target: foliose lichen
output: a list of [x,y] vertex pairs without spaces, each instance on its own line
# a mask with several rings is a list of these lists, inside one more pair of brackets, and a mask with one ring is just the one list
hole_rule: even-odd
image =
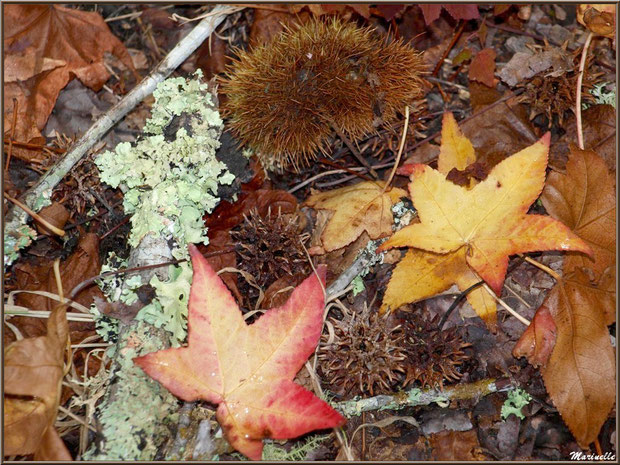
[[[162,349],[164,345],[159,339],[152,337],[152,328],[146,322],[138,322],[131,332],[127,332],[122,336],[115,354],[115,359],[121,368],[114,373],[119,378],[115,385],[116,389],[114,395],[125,400],[124,402],[108,403],[107,408],[99,410],[98,419],[107,439],[100,447],[91,447],[82,458],[86,460],[102,459],[113,460],[152,460],[158,449],[158,445],[170,435],[168,425],[176,421],[176,414],[171,412],[177,409],[178,400],[157,382],[147,377],[141,369],[134,365],[132,358]],[[111,395],[108,389],[106,397]]]
[[[202,219],[203,215],[212,211],[219,201],[216,195],[219,184],[231,184],[234,177],[215,156],[223,123],[214,105],[206,83],[201,82],[202,73],[198,70],[196,79],[188,80],[181,77],[169,79],[159,84],[154,93],[155,101],[151,118],[147,120],[144,130],[145,136],[133,146],[127,142],[119,143],[114,152],[107,151],[99,156],[95,162],[101,172],[101,180],[114,188],[119,187],[124,191],[124,209],[127,214],[132,214],[129,244],[135,248],[147,233],[160,234],[181,244],[208,242]],[[187,127],[182,126],[172,135],[170,126],[173,119],[183,115],[193,115],[188,121]],[[175,256],[181,258],[187,253],[181,249]]]
[[512,414],[516,415],[519,419],[524,419],[525,417],[521,410],[524,406],[528,405],[532,398],[523,388],[518,388],[514,390],[509,392],[508,392],[506,401],[504,403],[501,410],[501,417],[505,420],[508,416]]
[[26,225],[22,225],[14,232],[5,234],[4,239],[4,265],[5,269],[13,263],[19,256],[19,251],[32,243],[32,241],[37,235],[35,230]]

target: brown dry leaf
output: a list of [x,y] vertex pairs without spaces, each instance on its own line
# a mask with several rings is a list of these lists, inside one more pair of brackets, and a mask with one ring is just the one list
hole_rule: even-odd
[[616,4],[580,4],[577,8],[577,18],[578,22],[585,26],[595,34],[610,38],[615,38],[616,27],[615,23],[616,13]]
[[263,217],[267,215],[269,208],[273,214],[283,213],[293,213],[297,208],[297,199],[291,194],[283,190],[263,189],[259,189],[248,192],[244,191],[236,202],[232,203],[226,201],[222,201],[211,214],[205,216],[205,224],[210,230],[215,229],[231,229],[241,222],[251,209],[257,208],[259,215]]
[[615,356],[606,322],[606,310],[599,305],[589,292],[591,285],[589,278],[582,270],[577,270],[573,277],[557,283],[543,303],[549,308],[557,328],[557,340],[549,361],[542,371],[544,381],[549,395],[580,446],[585,449],[596,439],[602,426],[615,403]]
[[43,142],[40,131],[44,126],[60,91],[73,77],[77,77],[82,83],[98,91],[110,76],[103,63],[103,56],[106,51],[115,54],[133,71],[133,66],[131,58],[124,46],[111,32],[99,14],[55,5],[11,4],[4,7],[4,47],[5,59],[14,64],[10,73],[17,81],[5,83],[4,102],[4,126],[6,132],[11,133],[13,106],[13,99],[17,99],[18,111],[17,125],[15,129],[15,139],[24,142]]
[[384,192],[385,181],[365,181],[349,186],[311,195],[306,201],[306,205],[318,210],[329,210],[334,212],[321,236],[323,251],[329,252],[343,247],[351,243],[366,230],[372,240],[387,236],[392,233],[393,215],[391,206],[407,195],[405,190],[398,188],[392,188]]
[[[96,276],[100,273],[101,266],[99,252],[99,241],[96,234],[88,233],[81,239],[72,255],[60,264],[60,273],[65,293],[68,294],[74,286],[87,279]],[[39,291],[45,291],[57,294],[57,289],[51,262],[36,266],[27,263],[16,265],[17,288],[22,290]],[[40,295],[21,293],[16,296],[16,304],[34,310],[45,310],[52,311],[57,303],[46,297]],[[45,321],[39,318],[22,317],[13,320],[25,337],[36,337],[45,333]],[[71,339],[79,343],[85,337],[94,333],[94,327],[92,323],[82,322],[71,322]],[[93,285],[78,294],[75,300],[86,307],[90,306],[96,296],[103,298],[103,295],[97,286]]]
[[208,80],[217,75],[225,72],[226,66],[230,61],[230,57],[227,53],[227,41],[213,35],[203,42],[203,43],[197,52],[197,57],[196,66],[203,71],[206,79]]
[[[70,216],[70,214],[64,206],[57,202],[53,202],[52,204],[42,209],[38,214],[52,225],[60,229],[63,229]],[[53,233],[44,226],[37,223],[36,227],[40,233],[48,235],[53,235],[56,233]]]
[[555,76],[560,75],[568,71],[573,69],[572,58],[570,54],[558,47],[536,53],[516,52],[507,64],[499,71],[498,75],[508,86],[513,87],[527,79],[532,77],[537,74],[544,71]]
[[444,431],[431,435],[430,440],[432,448],[431,459],[439,461],[455,461],[457,462],[486,460],[479,443],[476,429],[465,431]]
[[[614,107],[610,105],[595,105],[582,112],[584,146],[586,150],[593,150],[604,159],[610,170],[616,171],[616,111]],[[555,169],[564,170],[569,151],[570,145],[573,144],[577,145],[577,140],[576,131],[570,131],[556,143],[552,145],[550,157],[550,166]],[[574,114],[571,113],[564,126],[567,128],[574,128],[576,124]]]
[[475,56],[470,65],[469,72],[469,80],[479,82],[489,87],[495,87],[497,80],[494,76],[495,70],[495,63],[496,53],[492,48],[487,48],[482,50]]
[[604,160],[591,150],[583,151],[572,145],[565,175],[555,172],[550,172],[542,197],[543,204],[550,215],[567,225],[590,246],[594,253],[593,259],[581,254],[568,252],[564,262],[563,268],[565,275],[578,267],[592,268],[598,276],[609,267],[615,267],[616,247],[616,199],[613,179],[608,170]]
[[452,18],[466,20],[478,18],[480,17],[477,4],[465,4],[461,3],[459,4],[420,4],[419,6],[423,13],[426,24],[428,25],[439,18],[442,8],[446,10]]
[[47,336],[23,339],[10,344],[4,351],[4,455],[24,455],[35,454],[34,460],[71,460],[71,456],[54,429],[54,425],[61,393],[61,384],[64,374],[64,355],[68,340],[68,326],[66,318],[66,306],[61,305],[55,309],[47,322]]

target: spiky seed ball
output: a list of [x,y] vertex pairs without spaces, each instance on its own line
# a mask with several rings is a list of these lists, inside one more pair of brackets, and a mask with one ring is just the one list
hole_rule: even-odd
[[391,392],[399,382],[405,372],[403,361],[407,358],[403,348],[404,333],[399,325],[394,325],[393,318],[386,314],[382,317],[366,308],[359,314],[355,314],[342,320],[330,319],[334,329],[333,341],[327,345],[329,337],[324,334],[322,338],[323,343],[318,352],[321,373],[332,391],[347,397],[368,393],[372,395]]
[[[256,209],[252,209],[236,230],[231,231],[231,235],[235,243],[235,250],[239,258],[238,267],[253,276],[259,286],[264,289],[281,277],[297,273],[310,274],[312,270],[303,247],[299,217],[295,215],[275,214],[270,209],[265,217],[261,216]],[[248,293],[251,299],[257,297],[258,290],[250,286]]]
[[326,151],[333,127],[356,140],[373,130],[379,123],[392,121],[396,114],[422,95],[424,82],[422,75],[424,71],[421,54],[402,41],[390,41],[378,39],[371,28],[361,28],[336,18],[325,21],[314,19],[303,25],[287,29],[269,44],[259,46],[250,51],[238,51],[238,59],[230,66],[221,88],[228,98],[223,108],[232,129],[240,140],[256,150],[267,169],[281,170],[290,167],[297,169],[308,164],[320,152]]
[[412,314],[407,314],[402,328],[406,335],[404,343],[406,348],[407,358],[407,370],[403,386],[417,382],[423,387],[443,387],[444,382],[456,382],[463,376],[459,368],[469,357],[463,350],[471,345],[463,340],[455,327],[444,329],[438,328],[439,316],[430,318],[424,314],[417,312]]

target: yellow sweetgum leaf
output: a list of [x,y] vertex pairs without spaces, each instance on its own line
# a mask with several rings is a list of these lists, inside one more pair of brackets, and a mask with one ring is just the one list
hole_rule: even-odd
[[394,187],[384,192],[385,181],[366,181],[357,184],[321,193],[311,195],[305,203],[312,208],[330,210],[334,212],[321,236],[322,246],[326,253],[343,247],[351,243],[366,231],[372,240],[390,235],[392,231],[393,215],[391,206],[407,195],[405,190]]
[[[467,264],[464,248],[444,254],[439,254],[412,248],[396,266],[386,289],[380,313],[396,309],[405,304],[424,300],[448,289],[454,284],[463,292],[481,279]],[[445,177],[454,169],[462,171],[477,160],[473,145],[462,133],[452,113],[447,111],[443,116],[440,152],[438,159],[438,169]],[[467,295],[468,301],[479,317],[483,319],[490,328],[494,330],[496,326],[496,302],[484,288],[471,290]],[[411,174],[410,168],[415,165],[405,165],[400,170],[400,174]],[[471,179],[469,187],[475,186],[475,180]]]
[[[397,309],[404,304],[423,300],[449,289],[453,284],[457,284],[458,288],[464,291],[481,280],[472,269],[467,265],[465,257],[465,249],[461,248],[456,251],[444,254],[440,254],[414,249],[408,250],[406,255],[396,266],[387,287],[382,305],[381,312]],[[484,288],[478,288],[469,292],[466,297],[468,301],[477,313],[490,327],[494,328],[496,324],[496,302]]]
[[461,171],[465,170],[468,166],[476,161],[476,155],[472,143],[463,134],[457,124],[456,120],[451,112],[446,112],[443,117],[440,152],[438,160],[438,169],[442,174],[447,175],[451,170],[455,168]]
[[413,203],[418,212],[420,223],[408,226],[397,232],[380,247],[381,251],[394,247],[413,247],[436,253],[445,254],[464,248],[467,263],[497,294],[501,293],[509,256],[518,253],[546,250],[573,250],[592,254],[590,247],[560,222],[547,216],[527,214],[528,208],[539,196],[544,186],[550,135],[546,134],[541,140],[504,160],[493,168],[486,179],[470,189],[458,186],[447,180],[443,174],[425,165],[419,164],[412,166],[412,180],[409,187]]

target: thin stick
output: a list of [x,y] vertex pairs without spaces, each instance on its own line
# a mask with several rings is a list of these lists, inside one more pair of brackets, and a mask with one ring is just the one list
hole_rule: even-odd
[[332,127],[338,136],[346,145],[354,156],[369,172],[377,180],[379,177],[377,173],[370,165],[361,155],[353,145],[349,139],[337,128],[335,124],[332,124]]
[[49,147],[44,145],[38,144],[27,143],[13,140],[13,137],[5,137],[3,141],[6,143],[14,145],[18,147],[28,148],[30,149],[41,150],[46,149],[52,152],[62,154],[67,151],[64,149],[53,147]]
[[562,279],[560,275],[556,272],[550,268],[543,264],[529,257],[525,256],[524,257],[525,261],[535,266],[544,271],[554,278],[556,281],[560,281]]
[[397,156],[395,161],[394,166],[386,183],[384,187],[383,192],[385,192],[392,181],[397,169],[400,162],[403,151],[405,144],[408,127],[410,114],[409,110],[409,106],[406,106],[405,109],[405,124],[404,124],[400,143]]
[[581,102],[582,87],[583,77],[585,73],[585,66],[588,49],[593,36],[593,32],[589,32],[584,45],[580,62],[577,82],[575,110],[577,129],[577,133],[578,145],[581,150],[584,150],[583,130],[582,125]]
[[[190,55],[194,52],[225,18],[232,9],[227,5],[218,5],[213,8],[210,16],[204,18],[188,35],[183,38],[149,75],[133,89],[120,101],[98,119],[88,130],[56,164],[49,170],[24,194],[19,198],[22,202],[32,208],[41,197],[51,192],[67,173],[95,144],[99,139],[138,104],[155,90],[156,86],[165,79]],[[27,215],[17,209],[12,208],[6,215],[5,231],[16,231],[27,219]]]
[[13,141],[15,135],[17,116],[18,104],[18,100],[15,98],[13,98],[13,106],[14,104],[13,113],[13,119],[9,144],[5,169],[8,172],[10,164],[10,160],[12,155]]
[[42,217],[33,211],[28,207],[16,199],[13,198],[4,191],[4,197],[8,200],[16,205],[22,209],[28,214],[36,221],[43,225],[48,229],[61,237],[65,235],[65,231],[61,230],[50,223]]
[[513,316],[525,325],[528,326],[530,325],[530,321],[519,314],[502,300],[501,298],[497,296],[493,290],[485,283],[483,283],[483,286],[492,297]]
[[441,58],[436,65],[431,75],[432,76],[436,76],[441,68],[446,58],[458,40],[462,33],[467,22],[462,21],[456,32],[454,36],[446,49],[443,54]]

